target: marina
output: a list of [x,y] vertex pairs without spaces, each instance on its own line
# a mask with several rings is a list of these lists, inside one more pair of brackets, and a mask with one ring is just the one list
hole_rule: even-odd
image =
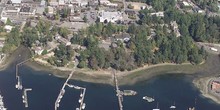
[[122,93],[119,88],[118,82],[115,70],[113,70],[114,78],[116,90],[116,96],[118,97],[119,109],[119,110],[123,110],[123,104],[122,106],[123,97]]

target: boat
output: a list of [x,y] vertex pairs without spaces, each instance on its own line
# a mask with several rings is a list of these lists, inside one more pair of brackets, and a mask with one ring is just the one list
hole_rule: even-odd
[[3,98],[3,97],[0,93],[0,110],[6,110],[8,109],[4,107]]
[[78,102],[81,103],[82,101],[81,97]]
[[81,110],[78,108],[76,108],[76,110]]
[[123,93],[123,95],[128,96],[132,96],[137,94],[137,92],[133,90],[124,90]]
[[82,105],[82,109],[85,109],[86,105],[84,102]]
[[195,107],[191,107],[193,108],[188,108],[188,110],[195,110]]
[[174,103],[174,104],[170,106],[170,109],[176,109],[175,102]]
[[144,95],[143,100],[149,101],[147,102],[151,102],[155,101],[155,99],[147,96],[145,96]]
[[159,102],[158,104],[157,102],[157,108],[153,109],[154,110],[160,110],[158,107]]

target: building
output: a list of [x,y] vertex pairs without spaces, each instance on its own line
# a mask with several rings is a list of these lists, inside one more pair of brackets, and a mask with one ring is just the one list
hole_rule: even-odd
[[64,6],[65,5],[65,1],[63,0],[59,0],[58,4],[61,6]]
[[53,7],[49,6],[48,7],[48,14],[52,14],[50,15],[54,14],[54,10]]
[[22,6],[24,7],[21,7],[20,11],[20,15],[26,15],[30,16],[33,15],[31,16],[35,15],[36,10],[31,7],[27,6]]
[[41,55],[44,50],[42,47],[35,47],[34,50],[35,54],[40,55]]
[[15,16],[19,14],[20,10],[21,9],[16,7],[10,6],[3,8],[3,10],[1,16],[2,17],[9,16],[13,16],[14,15]]
[[151,16],[156,15],[158,17],[164,17],[164,12],[156,12],[154,13],[150,13]]
[[84,20],[79,16],[70,16],[69,19],[70,22],[84,22]]
[[1,17],[1,21],[5,24],[7,23],[8,18],[6,17]]
[[114,36],[116,42],[117,41],[128,42],[130,40],[131,36],[127,33],[120,33],[122,34],[118,34]]
[[216,81],[213,81],[211,84],[211,90],[214,90],[215,91],[220,89],[220,82]]
[[21,0],[11,0],[11,3],[14,4],[21,4]]
[[66,46],[72,45],[71,44],[71,42],[64,38],[58,35],[54,38],[57,40],[57,41],[65,45]]
[[46,1],[44,0],[42,0],[40,4],[40,7],[45,7],[46,5]]
[[74,5],[81,6],[87,6],[88,4],[88,0],[73,0],[70,2]]
[[58,6],[59,2],[58,4],[57,0],[49,0],[48,2],[50,6],[54,6],[52,7]]
[[179,31],[178,24],[177,25],[176,21],[172,21],[171,24],[171,25],[173,28],[173,30],[176,35],[176,37],[180,37],[181,35]]
[[112,3],[108,0],[99,0],[100,5],[106,5]]
[[118,11],[119,12],[107,12],[103,10],[101,12],[100,10],[98,17],[99,17],[99,21],[102,22],[110,22],[114,23],[119,20],[123,20],[123,18],[122,13]]
[[5,28],[6,32],[9,32],[7,33],[11,32],[11,31],[13,27],[9,25],[5,25],[4,30]]

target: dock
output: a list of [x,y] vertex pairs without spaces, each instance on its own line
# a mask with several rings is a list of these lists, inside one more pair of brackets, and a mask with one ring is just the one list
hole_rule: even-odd
[[122,106],[123,97],[122,93],[119,88],[118,83],[118,82],[115,70],[113,71],[115,84],[116,90],[116,96],[118,97],[119,109],[119,110],[123,110],[123,104]]
[[83,91],[81,95],[80,93],[80,99],[78,100],[81,100],[80,105],[80,106],[79,110],[81,110],[85,109],[84,97],[85,97],[86,88],[82,88]]
[[18,68],[19,66],[25,63],[31,59],[33,58],[29,58],[29,59],[23,61],[17,64],[16,65],[16,74],[17,84],[15,86],[18,90],[22,90],[23,89],[22,82],[21,78],[18,73],[19,69]]
[[59,108],[59,104],[65,92],[65,87],[69,84],[67,82],[69,81],[72,76],[74,72],[73,70],[69,75],[69,76],[62,87],[58,96],[55,103],[55,110],[57,110]]
[[26,90],[24,87],[23,95],[22,96],[23,102],[25,105],[25,107],[28,107],[28,101],[27,92],[33,90],[31,88],[27,88]]

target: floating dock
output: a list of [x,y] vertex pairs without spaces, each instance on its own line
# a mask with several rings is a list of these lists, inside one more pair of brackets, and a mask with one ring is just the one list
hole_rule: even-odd
[[25,105],[25,107],[28,107],[28,101],[27,92],[33,90],[31,88],[27,88],[26,90],[24,87],[23,96],[22,94],[23,102]]
[[73,70],[69,75],[69,76],[66,81],[62,87],[62,89],[61,89],[59,94],[55,103],[55,110],[57,110],[57,109],[59,106],[59,104],[65,92],[65,86],[69,84],[67,83],[70,79],[72,76],[74,72]]
[[82,88],[83,91],[81,95],[80,93],[80,99],[78,100],[81,100],[80,105],[80,106],[79,110],[84,110],[86,105],[84,102],[85,92],[86,92],[86,88]]

